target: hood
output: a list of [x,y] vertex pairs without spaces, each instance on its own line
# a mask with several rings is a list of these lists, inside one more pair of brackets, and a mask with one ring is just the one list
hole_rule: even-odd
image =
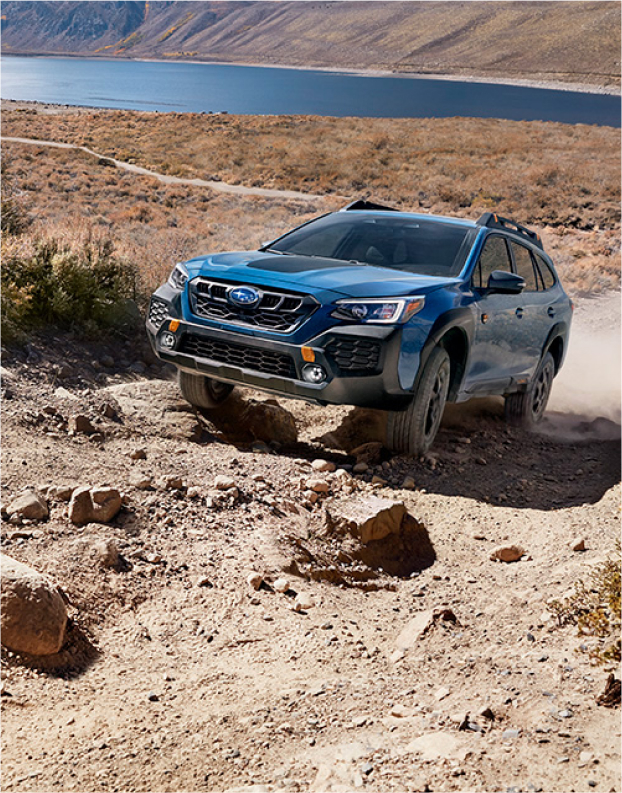
[[240,281],[257,286],[274,287],[278,286],[296,291],[307,292],[329,291],[343,297],[390,297],[428,292],[460,279],[411,274],[403,271],[369,265],[349,263],[333,259],[292,255],[281,255],[259,251],[216,254],[194,259],[185,263],[191,278],[201,275],[208,278]]

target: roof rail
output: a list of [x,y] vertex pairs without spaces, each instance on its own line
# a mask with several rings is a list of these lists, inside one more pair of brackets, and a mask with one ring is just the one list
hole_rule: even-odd
[[490,228],[500,228],[517,234],[523,236],[543,250],[543,245],[540,236],[535,232],[520,224],[496,214],[488,212],[484,214],[476,221],[478,225]]
[[400,211],[392,207],[389,207],[371,202],[366,200],[361,200],[359,199],[343,207],[341,211],[359,210],[376,211]]

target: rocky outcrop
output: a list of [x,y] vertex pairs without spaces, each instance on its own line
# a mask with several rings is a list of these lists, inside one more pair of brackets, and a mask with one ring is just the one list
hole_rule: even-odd
[[377,540],[383,539],[391,534],[398,534],[407,511],[403,502],[380,498],[373,496],[366,497],[358,496],[352,498],[336,500],[326,505],[325,512],[325,526],[328,531],[343,534],[347,532],[365,544]]
[[113,519],[122,507],[121,495],[117,489],[109,487],[80,487],[73,492],[69,507],[69,518],[75,525],[82,525],[90,522],[107,523]]
[[2,644],[10,650],[41,656],[57,653],[62,647],[67,621],[67,612],[63,598],[58,587],[47,578],[32,568],[6,555],[0,555],[1,581],[1,632]]

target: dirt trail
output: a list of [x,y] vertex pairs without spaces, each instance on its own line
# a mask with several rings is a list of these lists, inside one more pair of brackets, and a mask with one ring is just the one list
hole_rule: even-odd
[[[2,550],[52,576],[69,596],[73,624],[64,650],[42,663],[3,652],[2,789],[8,791],[345,791],[620,791],[620,712],[597,706],[606,671],[591,665],[573,626],[559,628],[546,607],[611,552],[619,535],[620,429],[593,399],[591,416],[558,410],[552,414],[573,421],[576,433],[524,434],[505,426],[499,400],[482,400],[448,410],[434,449],[421,461],[372,450],[368,471],[352,476],[353,458],[334,442],[353,424],[347,408],[320,408],[243,391],[216,414],[197,414],[182,401],[172,374],[134,340],[114,346],[60,336],[36,339],[24,350],[9,350],[3,361],[3,504],[26,486],[42,489],[48,484],[112,484],[126,493],[126,505],[111,525],[72,526],[65,502],[50,496],[50,520],[28,525],[2,524]],[[414,551],[405,538],[354,559],[353,543],[325,530],[324,500],[349,494],[402,500],[416,522]],[[604,303],[578,302],[576,328],[599,326]],[[494,547],[513,543],[525,548],[523,559],[511,565],[490,560]],[[330,492],[311,506],[303,493],[310,479],[324,479]],[[98,432],[91,436],[68,432],[71,416],[87,414]],[[122,557],[114,568],[102,563],[101,541],[114,544]],[[328,459],[351,474],[317,473],[310,464],[316,458]],[[407,641],[398,637],[414,618],[430,622],[427,630]],[[299,442],[276,442],[293,415]],[[293,611],[294,593],[312,596],[314,606]],[[588,368],[592,352],[577,342],[572,353]],[[216,475],[233,478],[237,491],[215,489]],[[246,581],[251,570],[262,574],[265,584],[257,591]],[[587,550],[574,552],[569,544],[581,536]],[[277,592],[274,583],[285,576],[289,591]],[[604,421],[611,431],[606,438],[593,429]],[[403,488],[404,478],[413,477],[414,489]],[[409,567],[391,567],[396,555]]]
[[315,194],[286,190],[263,188],[251,188],[240,185],[232,185],[217,181],[176,177],[164,174],[100,154],[86,147],[51,141],[17,137],[0,136],[1,141],[82,151],[96,158],[105,160],[124,170],[138,174],[152,177],[165,184],[174,184],[209,188],[219,192],[238,195],[310,200],[314,200],[324,197]]

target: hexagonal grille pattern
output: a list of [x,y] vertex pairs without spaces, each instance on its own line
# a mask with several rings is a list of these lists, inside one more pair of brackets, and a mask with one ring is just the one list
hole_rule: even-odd
[[366,339],[341,337],[333,337],[325,348],[326,355],[331,359],[342,372],[350,374],[373,374],[378,372],[381,347],[379,341]]
[[296,379],[297,375],[293,358],[286,354],[205,337],[194,334],[185,334],[179,351],[198,357],[238,367],[267,374],[272,374],[291,379]]

